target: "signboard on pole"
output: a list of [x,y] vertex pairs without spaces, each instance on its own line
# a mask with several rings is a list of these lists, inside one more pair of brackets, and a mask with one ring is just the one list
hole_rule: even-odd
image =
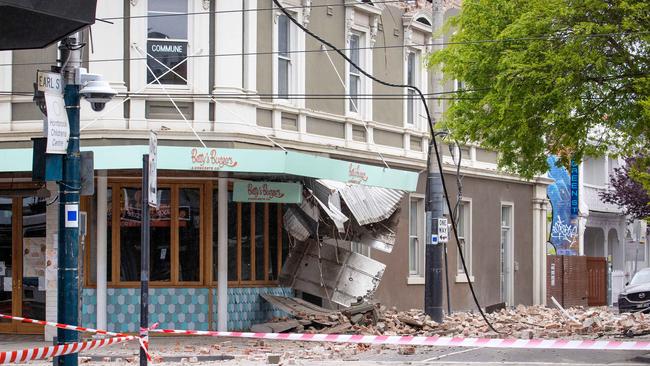
[[62,78],[60,73],[49,72],[43,71],[37,71],[37,89],[42,92],[47,93],[58,95],[63,95],[63,83]]
[[302,185],[298,183],[247,181],[235,181],[233,191],[233,201],[238,202],[258,202],[281,203],[293,203],[300,204],[302,201]]
[[45,127],[45,134],[47,138],[46,153],[51,154],[66,154],[67,150],[70,131],[68,118],[63,97],[63,81],[61,75],[58,73],[39,71],[37,73],[37,89],[44,93],[47,115]]
[[148,202],[149,206],[156,207],[158,206],[157,197],[157,135],[154,131],[150,131],[149,140],[149,152],[148,156],[149,162],[148,167],[149,171],[148,178]]

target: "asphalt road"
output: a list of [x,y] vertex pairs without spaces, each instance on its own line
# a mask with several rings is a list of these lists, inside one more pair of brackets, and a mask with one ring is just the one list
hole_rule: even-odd
[[[619,365],[641,365],[650,366],[650,351],[547,350],[538,350],[448,347],[415,347],[415,354],[409,355],[400,354],[398,346],[375,346],[367,348],[359,348],[355,345],[329,346],[321,343],[269,341],[260,346],[253,341],[232,339],[228,340],[205,337],[189,338],[167,337],[157,337],[152,339],[152,352],[163,356],[163,362],[156,365],[268,365],[267,354],[282,354],[281,365],[317,365],[326,366],[341,365],[368,366],[419,365],[483,365],[487,366],[502,365],[556,366]],[[83,357],[90,357],[85,365],[100,366],[125,365],[139,352],[136,342],[82,353]],[[48,345],[39,338],[19,336],[0,336],[0,351],[20,349]],[[200,350],[214,347],[215,343],[220,346],[208,355]],[[29,362],[35,366],[51,365],[51,362]],[[231,360],[219,360],[220,356],[234,356]],[[196,359],[190,360],[193,355]]]

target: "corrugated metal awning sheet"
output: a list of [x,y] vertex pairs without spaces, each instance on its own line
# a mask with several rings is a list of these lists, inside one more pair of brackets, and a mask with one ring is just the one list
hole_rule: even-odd
[[341,196],[352,214],[360,225],[365,225],[374,223],[388,219],[398,208],[405,192],[399,190],[368,186],[356,184],[349,185],[345,183],[324,179],[320,179],[315,181],[333,191],[337,191]]

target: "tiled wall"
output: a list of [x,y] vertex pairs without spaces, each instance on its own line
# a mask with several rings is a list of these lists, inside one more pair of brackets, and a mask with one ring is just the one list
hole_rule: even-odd
[[[210,308],[209,303],[210,291],[206,288],[151,288],[149,292],[149,314],[151,323],[159,323],[159,328],[170,329],[181,329],[208,330]],[[286,314],[274,308],[260,297],[260,293],[270,293],[281,295],[292,296],[293,292],[289,289],[276,287],[277,288],[228,288],[228,294],[229,330],[247,330],[251,325],[268,320],[274,317],[285,316]],[[107,327],[109,331],[122,332],[136,332],[139,328],[139,321],[140,311],[139,300],[140,296],[139,289],[129,288],[108,288],[107,293]],[[88,327],[96,327],[96,289],[83,289],[82,324]],[[217,313],[217,303],[216,288],[212,294],[213,303],[213,318],[212,329],[216,329]]]

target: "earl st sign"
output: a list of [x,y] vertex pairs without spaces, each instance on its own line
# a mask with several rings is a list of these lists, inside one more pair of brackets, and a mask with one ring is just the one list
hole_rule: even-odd
[[47,118],[44,127],[44,132],[47,138],[46,154],[66,154],[67,152],[70,131],[68,118],[63,97],[63,92],[64,86],[61,74],[52,72],[37,71],[37,89],[44,93],[47,114]]
[[49,93],[61,95],[63,94],[63,84],[61,74],[52,72],[38,71],[37,74],[37,86],[38,90],[45,93]]

